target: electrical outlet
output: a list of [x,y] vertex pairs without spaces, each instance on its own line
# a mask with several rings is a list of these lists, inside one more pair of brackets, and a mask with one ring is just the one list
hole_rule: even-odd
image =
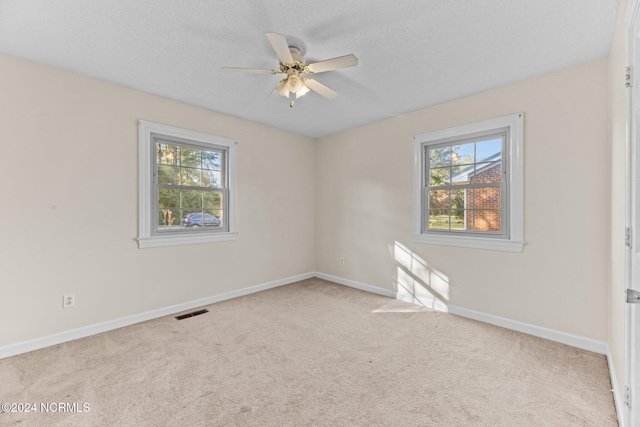
[[345,258],[341,257],[340,260],[340,265],[345,265]]
[[71,294],[67,295],[64,295],[63,298],[63,308],[67,308],[74,307],[75,305],[75,294]]

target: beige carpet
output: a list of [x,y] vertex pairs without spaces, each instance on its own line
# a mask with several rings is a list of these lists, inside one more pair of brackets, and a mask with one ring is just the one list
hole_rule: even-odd
[[[0,361],[0,401],[37,403],[36,413],[0,413],[1,426],[432,426],[617,426],[605,356],[443,313],[439,313],[317,279],[312,279],[205,307],[211,312],[181,321],[166,317]],[[74,412],[42,413],[40,403],[63,402]]]

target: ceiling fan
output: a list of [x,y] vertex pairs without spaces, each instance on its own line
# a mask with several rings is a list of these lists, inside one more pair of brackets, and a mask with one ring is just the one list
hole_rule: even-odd
[[334,99],[338,94],[328,87],[306,75],[310,75],[358,65],[358,58],[352,54],[317,62],[307,65],[298,47],[289,45],[285,37],[276,33],[265,33],[279,59],[279,69],[240,68],[236,67],[223,67],[222,71],[233,72],[275,74],[286,74],[285,78],[276,85],[275,90],[282,96],[290,98],[290,107],[294,106],[293,94],[297,99],[312,90],[328,99]]

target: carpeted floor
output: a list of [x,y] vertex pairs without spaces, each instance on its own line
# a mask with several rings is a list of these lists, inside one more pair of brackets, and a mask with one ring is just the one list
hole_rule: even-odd
[[[351,426],[617,426],[606,360],[603,356],[531,336],[378,296],[316,279],[311,279],[205,307],[209,313],[179,321],[166,317],[6,359],[0,361],[0,402],[36,403],[36,413],[0,413],[0,426]],[[57,411],[43,412],[42,404]]]

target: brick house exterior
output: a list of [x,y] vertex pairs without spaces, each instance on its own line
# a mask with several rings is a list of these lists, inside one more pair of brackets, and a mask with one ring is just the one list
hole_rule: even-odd
[[[501,229],[500,213],[501,205],[500,188],[490,187],[491,188],[473,189],[466,189],[465,200],[467,202],[465,208],[465,229],[469,230],[484,231],[494,231],[499,232]],[[489,166],[473,175],[469,174],[469,182],[474,184],[479,183],[494,183],[501,182],[502,166],[500,162],[492,166]]]

